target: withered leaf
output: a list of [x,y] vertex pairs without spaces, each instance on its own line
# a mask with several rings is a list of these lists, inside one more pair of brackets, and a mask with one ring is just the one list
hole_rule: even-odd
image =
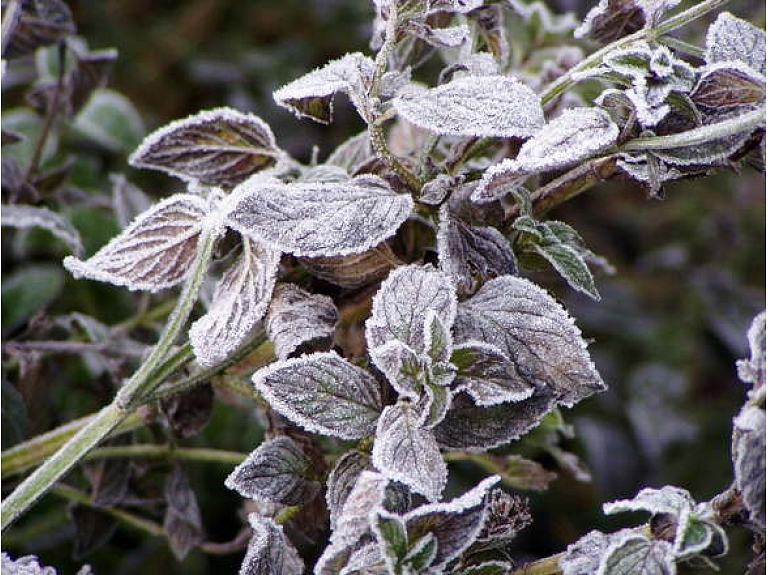
[[299,262],[314,276],[344,288],[356,288],[371,284],[386,277],[390,271],[399,265],[399,260],[387,243],[383,242],[378,245],[361,253],[344,256],[323,256],[311,258],[299,258]]
[[166,479],[165,486],[166,509],[163,526],[168,538],[171,549],[178,560],[182,560],[202,541],[203,535],[202,519],[196,496],[190,485],[187,475],[180,466],[176,466]]
[[205,202],[201,197],[189,194],[177,194],[160,202],[136,218],[132,224],[85,262],[70,256],[64,259],[64,265],[76,277],[108,282],[134,290],[156,291],[175,285],[187,277],[196,254],[198,241],[207,207]]
[[256,172],[275,165],[283,153],[277,146],[273,133],[267,124],[257,116],[228,108],[218,108],[198,113],[185,119],[175,121],[150,134],[130,157],[129,162],[134,167],[160,170],[186,180],[195,180],[208,185],[233,186],[243,181]]
[[748,66],[740,62],[724,62],[707,66],[703,72],[699,81],[690,96],[693,101],[697,104],[714,108],[724,108],[752,104],[756,104],[765,97],[766,90],[765,79],[754,71]]
[[187,391],[173,395],[160,401],[160,407],[175,435],[182,438],[188,438],[198,433],[209,421],[213,408],[214,393],[213,388],[209,383],[197,386]]

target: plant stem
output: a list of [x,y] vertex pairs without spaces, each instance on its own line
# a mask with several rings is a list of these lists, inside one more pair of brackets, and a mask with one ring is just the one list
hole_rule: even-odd
[[109,446],[97,448],[88,453],[84,459],[88,460],[110,458],[164,458],[171,457],[185,460],[220,463],[230,465],[238,465],[247,457],[246,453],[235,452],[208,448],[180,448],[165,444],[134,444],[128,445]]
[[152,378],[153,372],[158,368],[185,324],[197,299],[198,293],[211,258],[217,234],[214,229],[205,229],[201,236],[191,274],[187,280],[163,333],[156,345],[143,364],[120,390],[111,404],[102,409],[59,450],[18,486],[2,503],[2,530],[6,529],[88,453],[92,449],[102,441],[134,411],[144,395],[152,391],[160,382]]
[[639,151],[661,149],[675,149],[705,143],[714,139],[732,136],[758,127],[765,122],[765,108],[760,108],[741,116],[668,136],[659,136],[633,139],[624,144],[621,148],[624,151]]
[[509,575],[558,575],[562,572],[558,563],[564,554],[559,554],[539,560],[528,564],[521,568],[513,570]]

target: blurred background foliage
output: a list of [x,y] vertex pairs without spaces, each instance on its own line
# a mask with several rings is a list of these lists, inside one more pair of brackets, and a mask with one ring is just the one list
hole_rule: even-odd
[[[614,529],[634,518],[605,518],[600,511],[601,502],[632,495],[643,486],[680,485],[703,501],[729,486],[731,420],[746,395],[735,374],[734,361],[747,355],[746,330],[752,317],[765,306],[765,176],[747,167],[741,171],[667,185],[664,200],[649,200],[644,190],[629,182],[606,182],[550,214],[576,227],[592,250],[608,258],[617,274],[597,278],[603,301],[598,303],[569,290],[556,275],[542,272],[532,277],[562,299],[592,343],[591,352],[610,390],[563,414],[576,432],[562,444],[581,458],[593,481],[584,483],[543,448],[547,433],[539,432],[508,451],[534,458],[560,475],[543,493],[530,492],[534,522],[518,539],[512,554],[521,560],[556,553],[591,528]],[[71,2],[79,36],[93,49],[113,47],[120,51],[109,83],[68,128],[56,131],[59,147],[43,153],[44,168],[73,162],[55,199],[83,238],[86,255],[94,252],[122,227],[113,211],[111,174],[123,173],[153,200],[180,190],[180,183],[161,174],[131,170],[125,157],[151,129],[203,109],[225,105],[257,113],[272,126],[280,145],[300,160],[308,162],[317,144],[321,158],[364,126],[347,104],[338,102],[336,121],[329,127],[299,121],[272,103],[271,93],[277,87],[348,51],[367,51],[373,7],[365,0],[99,0]],[[2,229],[3,448],[95,410],[111,398],[117,381],[129,373],[138,358],[128,350],[103,356],[12,348],[15,341],[56,338],[57,317],[81,311],[108,326],[119,325],[169,299],[169,294],[142,296],[103,284],[75,280],[60,267],[66,248],[45,231]],[[79,557],[73,557],[73,527],[63,500],[51,494],[3,538],[3,549],[16,554],[33,553],[68,574],[87,561],[97,573],[236,573],[242,554],[214,555],[197,550],[177,564],[165,540],[122,525],[92,523],[90,536],[78,536]],[[228,541],[241,528],[241,499],[222,485],[231,465],[188,462],[184,464],[199,502],[207,541]],[[248,452],[262,440],[262,424],[252,406],[220,395],[205,429],[179,444]],[[3,78],[3,127],[29,135],[30,139],[3,148],[4,162],[8,156],[25,165],[41,121],[24,105],[25,88],[46,63],[40,55],[16,61]],[[137,461],[135,504],[158,520],[163,475],[172,464]],[[721,563],[724,573],[741,573],[748,560],[749,538],[743,531],[732,531],[732,551]],[[479,479],[480,470],[468,462],[452,465],[451,493],[461,492]],[[733,1],[727,9],[765,27],[764,5],[748,0]],[[163,320],[130,327],[140,354]],[[582,0],[549,1],[553,11],[573,10],[582,17],[591,4]],[[136,432],[142,442],[162,441],[165,431],[158,425]],[[700,45],[707,21],[685,28],[684,39]],[[80,470],[68,478],[70,484],[86,485]],[[4,494],[16,483],[13,477],[3,482]],[[107,544],[95,545],[114,531]]]

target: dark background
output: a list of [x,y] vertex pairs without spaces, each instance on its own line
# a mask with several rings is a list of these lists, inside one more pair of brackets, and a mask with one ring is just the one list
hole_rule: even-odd
[[[603,502],[632,495],[643,486],[680,485],[702,501],[725,489],[731,481],[730,444],[731,420],[746,395],[735,375],[734,361],[747,353],[745,332],[752,317],[765,306],[765,177],[747,167],[743,171],[667,185],[665,200],[650,200],[640,187],[627,183],[601,185],[550,214],[579,229],[592,250],[608,258],[618,270],[614,276],[596,278],[604,300],[598,304],[570,290],[554,274],[540,273],[533,277],[562,299],[592,343],[590,350],[610,390],[564,414],[577,433],[565,446],[581,455],[594,476],[593,484],[580,483],[564,471],[546,493],[531,494],[534,522],[520,537],[516,557],[527,558],[556,553],[591,528],[615,528],[640,522],[642,517],[605,518],[599,510]],[[280,145],[301,160],[307,160],[316,144],[323,159],[335,145],[364,127],[345,101],[336,101],[337,120],[329,128],[297,119],[272,103],[272,90],[346,51],[367,51],[372,9],[367,0],[194,1],[106,0],[72,3],[79,32],[93,48],[115,47],[121,52],[109,86],[127,96],[143,117],[147,131],[205,108],[227,105],[259,114],[272,126]],[[175,562],[164,541],[121,526],[110,542],[85,559],[71,559],[71,533],[61,501],[49,496],[3,540],[3,548],[18,553],[34,553],[69,574],[84,562],[92,563],[95,573],[235,573],[242,555],[215,557],[194,551],[182,565]],[[93,410],[99,400],[75,384],[82,371],[73,358],[46,358],[47,379],[37,390],[22,390],[34,433]],[[211,540],[226,540],[240,528],[239,499],[222,485],[230,469],[222,465],[190,463],[187,467],[202,508],[205,527]],[[208,428],[187,444],[250,452],[262,434],[253,412],[218,403]],[[175,180],[126,168],[124,153],[98,153],[88,169],[73,175],[69,183],[93,194],[105,194],[104,173],[122,171],[157,199],[180,189]],[[90,301],[88,312],[110,324],[126,318],[135,300],[120,290],[107,287],[81,287],[65,276],[63,294],[52,303],[52,311],[69,312]],[[60,253],[39,248],[24,251],[3,231],[3,271],[11,274],[30,262],[59,262]],[[724,573],[741,573],[747,561],[748,537],[741,531],[732,531],[732,552],[721,563]],[[91,251],[106,241],[116,228],[104,214],[103,221],[82,225]],[[761,26],[765,23],[764,7],[747,0],[733,3],[727,8]],[[457,468],[451,488],[457,492],[476,480],[474,468]],[[685,29],[687,39],[700,45],[709,20]],[[550,2],[550,6],[585,13],[585,2]],[[19,98],[13,88],[3,96]]]

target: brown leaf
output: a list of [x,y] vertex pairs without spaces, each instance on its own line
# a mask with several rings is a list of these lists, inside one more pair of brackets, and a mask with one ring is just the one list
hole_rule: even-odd
[[192,491],[187,475],[180,466],[176,466],[168,476],[165,483],[165,495],[167,504],[164,522],[164,528],[168,537],[171,549],[178,560],[183,560],[203,539],[202,521],[200,511],[194,491]]
[[182,393],[171,396],[160,401],[160,406],[175,436],[185,439],[197,434],[209,421],[213,408],[214,391],[209,382]]

